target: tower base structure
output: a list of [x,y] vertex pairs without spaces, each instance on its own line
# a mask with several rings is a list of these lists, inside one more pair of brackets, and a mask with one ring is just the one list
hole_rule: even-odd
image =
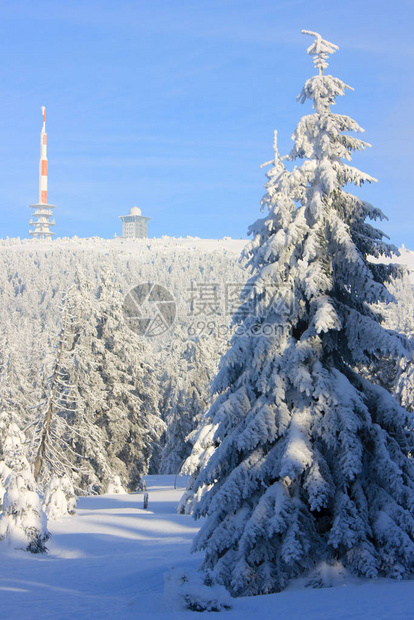
[[38,218],[35,220],[30,218],[29,224],[35,228],[29,230],[29,234],[34,238],[51,240],[56,233],[50,232],[50,227],[55,225],[55,220],[51,220],[55,206],[55,205],[39,203],[38,204],[30,205],[30,208],[34,209],[33,218]]

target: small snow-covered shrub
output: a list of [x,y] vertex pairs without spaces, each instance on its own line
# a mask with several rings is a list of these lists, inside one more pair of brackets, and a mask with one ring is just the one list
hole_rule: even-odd
[[74,493],[73,486],[68,476],[65,475],[61,477],[53,476],[49,482],[46,488],[43,508],[45,512],[50,519],[57,519],[64,516],[75,514],[76,504],[76,498]]
[[170,572],[165,576],[165,587],[164,592],[169,602],[178,603],[183,607],[192,611],[205,612],[203,611],[216,612],[231,609],[231,597],[227,590],[223,586],[215,584],[208,585],[204,582],[199,574],[189,570],[178,569],[172,568]]
[[108,483],[106,492],[109,494],[122,494],[126,493],[126,492],[122,484],[121,479],[119,475],[114,475]]
[[309,575],[306,583],[306,587],[310,587],[315,589],[322,588],[328,588],[342,586],[349,582],[351,576],[348,570],[339,562],[332,562],[330,563],[323,561]]
[[33,475],[28,467],[16,472],[10,473],[6,480],[6,489],[3,499],[3,511],[0,517],[0,540],[5,540],[15,549],[27,550],[33,553],[43,553],[48,552],[45,544],[50,537],[47,527],[47,519],[42,507],[41,497],[37,490]]
[[0,466],[0,483],[4,488],[4,494],[2,498],[2,512],[0,516],[0,539],[8,542],[12,548],[25,550],[35,553],[42,553],[47,551],[45,544],[50,535],[47,529],[47,518],[42,509],[42,499],[26,457],[25,436],[14,421],[13,413],[2,412],[0,418],[3,423],[0,430],[0,434],[2,441],[2,453],[4,460]]

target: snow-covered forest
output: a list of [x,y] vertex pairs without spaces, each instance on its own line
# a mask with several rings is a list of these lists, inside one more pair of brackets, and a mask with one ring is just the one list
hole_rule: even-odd
[[[53,244],[10,240],[1,242],[1,308],[3,319],[1,326],[1,416],[14,416],[26,438],[31,456],[37,453],[44,417],[51,400],[53,412],[50,435],[41,475],[46,481],[53,474],[70,474],[78,494],[104,492],[115,483],[126,489],[136,490],[142,476],[148,473],[177,473],[192,448],[187,436],[195,429],[209,401],[209,383],[228,340],[229,316],[225,309],[227,284],[241,291],[245,276],[238,259],[243,241],[159,240],[134,241],[93,239],[89,240],[57,240]],[[123,299],[135,285],[153,281],[166,287],[176,301],[176,319],[169,330],[154,339],[131,331],[123,312]],[[53,374],[59,359],[56,394],[50,395],[54,385]]]
[[[264,164],[266,179],[261,216],[250,228],[251,240],[154,239],[148,240],[59,239],[52,242],[7,239],[0,243],[0,502],[0,548],[14,558],[16,550],[42,556],[71,557],[63,541],[66,523],[76,545],[89,518],[98,532],[102,523],[89,510],[112,512],[101,532],[111,537],[116,526],[112,511],[143,521],[123,524],[134,540],[157,540],[161,554],[169,554],[158,542],[166,535],[183,555],[165,576],[165,599],[189,612],[239,610],[233,600],[248,597],[263,597],[299,587],[322,588],[381,580],[412,581],[414,572],[413,355],[414,324],[412,282],[413,252],[393,247],[377,224],[387,216],[349,189],[377,181],[351,164],[352,155],[371,146],[359,137],[364,131],[353,118],[331,111],[336,99],[351,87],[327,72],[329,57],[339,49],[315,33],[304,31],[313,41],[307,51],[313,60],[315,74],[307,80],[297,100],[309,107],[294,131],[292,151],[281,156],[275,131],[272,159]],[[143,553],[152,569],[148,588],[160,592],[159,573],[166,565]],[[142,589],[148,613],[160,611]],[[191,531],[194,560],[188,559]],[[177,479],[187,486],[177,492]],[[60,542],[54,542],[54,521]]]
[[[35,505],[25,509],[23,523],[17,523],[12,544],[25,549],[33,538],[21,536],[28,523],[37,523],[38,532],[53,532],[52,538],[34,541],[48,548],[50,556],[66,558],[63,532],[72,531],[73,545],[84,528],[92,533],[94,521],[100,522],[100,503],[96,514],[78,499],[77,517],[71,517],[76,508],[76,496],[116,492],[106,518],[106,536],[119,521],[118,501],[125,501],[124,491],[136,491],[143,474],[183,474],[169,510],[171,515],[178,511],[176,528],[189,527],[197,500],[203,496],[205,489],[194,492],[195,480],[215,449],[214,435],[218,427],[203,417],[210,403],[209,383],[216,372],[220,357],[228,349],[230,314],[226,312],[225,284],[238,284],[238,292],[249,275],[239,259],[245,240],[160,239],[137,241],[92,239],[58,240],[52,242],[9,240],[0,242],[2,324],[1,329],[1,438],[0,493],[5,493],[5,482],[12,469],[23,471],[24,497]],[[177,317],[171,329],[155,338],[142,337],[127,326],[120,307],[125,294],[136,284],[149,281],[161,283],[172,292],[177,304]],[[65,387],[70,386],[70,398],[54,409],[54,437],[40,485],[35,484],[30,469],[36,454],[36,431],[44,419],[64,321],[65,293],[71,317],[61,365],[69,375],[61,377]],[[389,327],[412,335],[414,325],[411,281],[397,281],[388,285],[398,301],[386,307]],[[108,386],[95,356],[104,354],[97,327],[109,312],[117,330],[117,362]],[[162,568],[151,569],[157,588],[166,588],[155,572],[167,571],[181,552],[175,545]],[[414,271],[414,253],[403,248],[394,260]],[[107,392],[119,382],[118,390],[132,391],[109,408]],[[121,539],[112,540],[114,560],[125,562],[125,571],[136,571],[134,562],[116,554]],[[211,289],[200,295],[199,284],[219,284],[213,309],[202,301],[211,302]],[[142,381],[136,369],[133,374],[130,367],[146,369],[144,395],[135,395],[136,381]],[[325,580],[340,585],[347,581],[343,573],[326,569]],[[129,512],[136,519],[136,507],[142,509],[143,493],[132,494]],[[152,601],[139,594],[133,609],[144,604],[143,613],[152,613]],[[86,593],[77,590],[80,603],[87,617],[91,612]],[[185,555],[186,570],[192,572],[200,561],[199,552],[191,560]],[[22,578],[23,565],[10,558],[6,560]],[[54,619],[59,617],[59,596],[50,604]],[[134,438],[130,453],[122,450],[126,435]],[[15,608],[11,601],[5,617],[13,617]],[[39,579],[52,579],[40,566]],[[286,599],[286,609],[292,611],[295,599]],[[150,490],[150,513],[157,494]],[[194,290],[198,291],[198,315],[194,306]],[[359,606],[358,589],[354,591],[355,609]],[[400,601],[402,607],[410,592],[405,590]],[[42,596],[31,592],[41,607]],[[144,396],[151,407],[141,409]],[[321,613],[314,599],[315,618]],[[137,546],[138,557],[148,552]],[[174,485],[175,476],[163,479]],[[135,596],[135,588],[128,588],[129,596]],[[107,293],[102,291],[105,274]],[[14,578],[14,586],[19,588],[19,579]],[[73,593],[72,609],[77,609]],[[80,571],[85,570],[79,556]],[[39,487],[45,496],[40,501]],[[137,407],[139,416],[131,416]],[[197,532],[196,521],[190,527]],[[129,377],[124,388],[125,373]]]

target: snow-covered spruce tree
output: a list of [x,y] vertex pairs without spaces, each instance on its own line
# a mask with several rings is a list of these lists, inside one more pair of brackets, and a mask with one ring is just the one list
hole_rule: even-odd
[[[410,349],[414,351],[414,298],[409,273],[405,272],[401,278],[391,278],[386,287],[395,299],[396,303],[389,303],[385,305],[383,310],[385,319],[384,325],[388,328],[405,335],[411,340],[411,345]],[[414,411],[414,354],[408,359],[405,357],[395,360],[390,360],[378,369],[381,377],[385,376],[392,386],[392,391],[400,404],[409,411]]]
[[388,357],[408,354],[400,337],[382,327],[377,302],[390,298],[384,284],[389,269],[368,262],[367,256],[391,255],[392,248],[383,242],[383,234],[365,221],[383,217],[380,211],[344,190],[347,184],[361,185],[374,179],[349,165],[352,151],[365,149],[366,143],[348,133],[362,131],[350,117],[332,113],[331,106],[347,87],[340,79],[323,74],[328,56],[338,48],[314,33],[315,40],[307,52],[312,55],[319,74],[307,80],[299,99],[312,102],[315,112],[301,119],[295,132],[290,160],[305,159],[301,166],[287,171],[276,151],[262,204],[270,213],[251,227],[254,238],[246,250],[253,271],[244,304],[254,303],[254,310],[243,320],[213,384],[217,398],[209,414],[219,426],[216,436],[220,444],[197,479],[196,487],[213,484],[196,507],[195,516],[207,516],[193,547],[206,552],[203,567],[208,578],[223,584],[235,595],[258,595],[282,590],[289,580],[328,563],[341,563],[354,573],[371,578],[378,576],[407,577],[414,569],[414,467],[409,455],[413,445],[413,417],[400,407],[387,390],[361,376],[358,369]]
[[[391,278],[386,287],[395,299],[395,303],[386,304],[383,311],[385,318],[384,324],[387,328],[406,335],[411,341],[410,351],[414,351],[414,298],[408,272],[400,278]],[[414,355],[407,359],[404,355],[398,359],[392,359],[380,366],[377,372],[381,378],[390,385],[390,389],[400,404],[410,412],[414,412]]]
[[42,501],[28,461],[25,454],[25,438],[22,432],[14,421],[10,421],[3,444],[3,456],[2,471],[10,471],[4,483],[5,490],[2,500],[2,512],[0,516],[0,541],[5,540],[12,548],[25,550],[35,553],[43,553],[47,552],[46,543],[50,536],[47,527],[47,519],[42,507]]
[[189,435],[188,439],[192,444],[192,451],[181,467],[180,474],[184,476],[189,476],[189,480],[185,491],[181,498],[177,508],[178,514],[192,514],[195,506],[211,486],[211,484],[196,484],[197,479],[201,471],[206,465],[216,448],[215,437],[218,424],[213,424],[207,415],[198,428]]
[[36,481],[42,481],[47,484],[52,476],[57,474],[62,475],[71,465],[64,454],[66,445],[70,439],[69,433],[70,429],[64,418],[69,409],[71,387],[63,367],[63,361],[70,328],[70,315],[69,298],[66,293],[63,297],[63,322],[54,356],[52,374],[48,380],[47,396],[38,409],[38,416],[35,422],[31,450],[35,452],[34,463],[34,476]]
[[6,334],[6,326],[3,324],[0,339],[0,412],[13,410],[16,414],[22,426],[30,422],[30,409],[35,405],[39,390],[30,377],[30,366],[29,361],[31,349],[36,349],[36,353],[40,354],[39,347],[34,346],[30,347],[27,336],[25,332],[26,326],[22,326],[22,333],[16,328],[10,330],[13,336]]
[[107,443],[106,448],[109,463],[113,473],[120,476],[122,484],[130,490],[136,490],[143,474],[147,474],[154,446],[158,443],[166,427],[158,412],[158,389],[155,371],[148,361],[152,358],[150,346],[145,340],[133,336],[125,322],[122,311],[123,295],[116,283],[116,275],[108,269],[102,270],[97,302],[97,338],[94,343],[96,369],[105,386],[105,400],[94,422],[103,432]]
[[59,477],[65,474],[71,478],[78,492],[101,493],[110,489],[120,491],[123,485],[135,489],[142,475],[147,473],[153,446],[165,428],[159,417],[156,402],[158,397],[153,370],[146,361],[150,356],[143,342],[133,340],[122,316],[122,295],[115,283],[115,275],[107,269],[102,269],[98,293],[94,292],[79,266],[75,278],[75,287],[65,299],[63,327],[58,346],[48,395],[40,420],[35,474],[40,475],[46,487],[53,474]]
[[[180,475],[189,476],[185,493],[183,494],[177,507],[177,512],[181,514],[192,514],[194,507],[211,485],[199,485],[195,489],[195,484],[200,472],[205,466],[211,456],[214,452],[219,442],[216,433],[218,424],[213,422],[209,413],[209,409],[208,405],[211,401],[211,378],[217,374],[217,363],[220,358],[228,348],[228,343],[225,341],[218,343],[205,338],[203,343],[206,348],[204,355],[204,361],[208,369],[208,374],[210,378],[208,385],[203,388],[205,392],[207,386],[209,393],[205,408],[198,425],[186,438],[186,442],[192,446],[191,452],[182,465],[180,471]],[[206,344],[213,342],[214,350],[210,349]]]
[[100,371],[100,358],[101,348],[97,332],[98,320],[96,316],[97,308],[95,293],[88,278],[79,264],[76,269],[74,289],[71,293],[71,322],[66,350],[62,363],[62,369],[72,387],[70,396],[72,401],[71,410],[66,412],[66,419],[72,430],[73,440],[70,445],[71,451],[69,458],[74,458],[75,469],[73,479],[76,486],[86,493],[104,493],[113,475],[107,452],[107,439],[104,431],[96,423],[106,406],[106,390],[104,381]]
[[79,410],[77,406],[77,393],[70,381],[70,370],[74,364],[73,356],[69,355],[67,350],[69,342],[73,339],[73,324],[76,319],[73,313],[72,289],[62,296],[62,310],[63,319],[57,346],[54,347],[53,371],[47,382],[46,398],[39,404],[37,418],[31,426],[32,435],[30,451],[32,455],[34,479],[44,491],[45,498],[43,508],[48,517],[55,518],[74,513],[76,504],[74,482],[84,470],[74,463],[82,457],[74,450],[75,442],[79,437]]
[[413,290],[411,285],[409,273],[405,272],[400,278],[391,278],[387,285],[389,292],[394,296],[396,303],[387,304],[384,310],[385,318],[385,323],[388,328],[407,335],[409,337],[414,338],[414,299]]
[[7,450],[5,449],[8,438],[9,430],[12,423],[15,424],[15,412],[7,411],[2,407],[0,407],[0,511],[2,508],[3,497],[6,489],[5,484],[6,480],[11,471],[5,461],[7,458]]
[[180,353],[180,358],[175,366],[176,378],[170,376],[167,385],[168,403],[168,412],[165,418],[167,425],[165,444],[161,455],[160,468],[160,473],[167,474],[174,474],[178,473],[185,459],[189,456],[192,446],[189,437],[198,426],[210,400],[209,385],[211,378],[211,367],[213,362],[209,356],[209,349],[208,344],[202,336],[193,340],[182,340],[178,349]]

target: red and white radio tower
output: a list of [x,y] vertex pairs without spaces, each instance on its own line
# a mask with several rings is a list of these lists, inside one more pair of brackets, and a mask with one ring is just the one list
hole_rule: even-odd
[[47,148],[47,135],[45,130],[46,112],[45,107],[42,107],[43,122],[40,139],[39,186],[39,196],[37,204],[30,205],[31,208],[35,209],[33,216],[36,220],[30,220],[29,224],[35,227],[33,230],[29,230],[29,234],[36,238],[50,240],[55,233],[50,231],[50,226],[55,226],[55,221],[50,219],[53,214],[54,205],[48,204],[47,199],[48,171]]

